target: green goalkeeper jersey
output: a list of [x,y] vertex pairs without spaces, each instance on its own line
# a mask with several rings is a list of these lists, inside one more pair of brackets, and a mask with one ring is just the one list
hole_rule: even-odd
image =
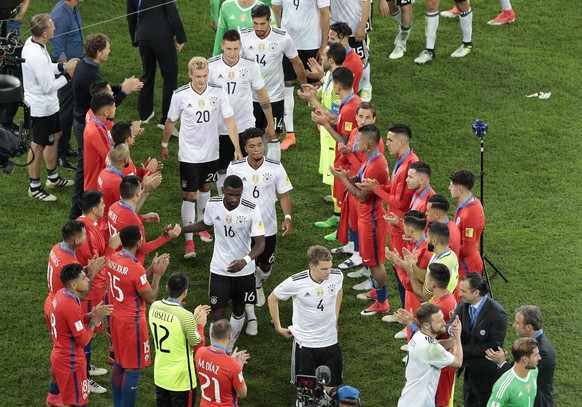
[[538,368],[529,370],[527,377],[523,378],[516,374],[513,368],[500,377],[494,385],[487,407],[533,407],[537,391],[537,386]]

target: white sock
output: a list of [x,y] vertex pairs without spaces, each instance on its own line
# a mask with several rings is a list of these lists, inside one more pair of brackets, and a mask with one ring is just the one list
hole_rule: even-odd
[[273,160],[278,161],[282,160],[281,159],[281,149],[280,140],[278,139],[275,141],[269,141],[267,144],[267,148],[266,157]]
[[370,82],[370,66],[369,61],[364,68],[363,70],[363,74],[361,78],[359,89],[371,89],[372,87],[371,83]]
[[463,35],[463,43],[470,43],[472,40],[472,24],[473,16],[471,8],[465,12],[460,12],[460,22],[461,28]]
[[397,12],[393,14],[391,14],[391,16],[396,22],[400,27],[401,21],[401,9],[399,8]]
[[284,119],[285,129],[286,133],[294,133],[294,122],[293,118],[294,110],[294,86],[285,86],[284,91]]
[[211,320],[209,330],[209,335],[212,347],[215,343],[213,339],[212,332],[214,324],[213,320],[212,322]]
[[268,278],[270,275],[272,271],[272,266],[271,268],[268,272],[264,272],[258,265],[255,270],[256,288],[260,288]]
[[[196,201],[189,201],[183,200],[181,209],[182,225],[188,225],[193,224],[195,221],[196,205]],[[193,240],[193,233],[185,233],[185,240]]]
[[512,10],[512,6],[511,5],[510,0],[501,0],[501,6],[504,11],[507,11]]
[[437,29],[439,24],[439,11],[432,13],[426,12],[426,26],[425,30],[426,36],[426,49],[434,50],[435,46]]
[[349,241],[345,246],[343,246],[344,251],[353,252],[354,250],[354,243],[353,241]]
[[204,212],[207,204],[210,198],[210,191],[203,192],[199,190],[197,196],[198,206],[197,210],[198,209],[197,213],[198,217],[198,221],[203,220],[204,218]]
[[230,322],[232,329],[232,336],[231,340],[228,345],[227,349],[231,352],[234,348],[234,346],[242,330],[245,320],[245,312],[240,316],[236,316],[233,314],[231,314]]
[[349,258],[355,263],[360,263],[361,265],[362,259],[360,255],[359,252],[353,252],[352,256]]
[[255,313],[255,306],[252,304],[246,304],[245,307],[245,312],[247,317],[247,321],[257,320],[257,317]]
[[224,174],[218,173],[217,176],[217,181],[216,183],[218,195],[222,195],[222,188],[224,184],[224,180],[225,180],[227,176],[225,172]]

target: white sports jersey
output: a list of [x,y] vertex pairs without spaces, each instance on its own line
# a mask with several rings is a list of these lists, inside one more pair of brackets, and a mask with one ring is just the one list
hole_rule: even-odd
[[406,383],[403,389],[398,403],[398,407],[407,407],[411,406],[420,407],[434,407],[437,387],[440,376],[441,369],[453,363],[454,359],[454,355],[447,351],[438,341],[419,331],[414,334],[409,343],[409,347],[408,360],[406,368]]
[[[252,28],[246,28],[241,30],[242,51],[243,55],[256,60],[259,65],[262,76],[265,81],[265,85],[271,102],[276,102],[284,99],[284,74],[282,62],[284,55],[291,59],[298,56],[297,50],[290,36],[283,30],[271,27],[270,32],[263,40],[257,36]],[[259,102],[255,95],[253,95],[253,102]]]
[[362,3],[370,2],[370,0],[333,0],[330,9],[330,23],[333,24],[339,22],[346,22],[350,27],[352,31],[352,36],[355,36],[357,30],[360,24],[362,13]]
[[[259,67],[255,60],[242,56],[239,59],[238,63],[231,67],[224,62],[222,54],[208,60],[209,64],[209,81],[222,86],[223,90],[227,93],[230,104],[233,108],[236,121],[239,132],[251,127],[255,127],[255,118],[253,114],[253,91],[259,90],[265,86],[264,80],[262,79]],[[223,119],[219,125],[219,134],[224,135],[228,134],[226,124]]]
[[299,345],[312,348],[321,348],[333,345],[338,342],[338,335],[336,327],[336,300],[343,283],[343,275],[340,270],[332,269],[329,278],[318,284],[311,278],[309,270],[302,271],[289,277],[276,287],[274,291],[276,297],[283,301],[293,297],[293,309],[292,324],[289,328],[293,335],[295,340]]
[[220,85],[209,83],[202,94],[197,93],[189,83],[175,90],[173,95],[167,117],[173,121],[181,120],[179,143],[178,158],[180,162],[195,163],[210,162],[219,159],[219,150],[218,125],[226,119],[234,114],[226,93]]
[[293,188],[285,170],[281,163],[277,161],[265,158],[263,164],[256,170],[251,167],[248,163],[248,158],[244,158],[239,160],[231,162],[227,170],[227,175],[238,175],[242,180],[244,185],[243,196],[247,200],[252,202],[258,206],[265,226],[265,236],[271,236],[277,234],[278,225],[277,220],[276,207],[277,193],[282,194],[288,192]]
[[234,210],[230,211],[224,206],[223,197],[219,196],[210,198],[204,213],[204,224],[214,227],[215,235],[215,240],[213,254],[210,266],[210,271],[215,274],[233,277],[246,276],[254,273],[255,269],[254,259],[240,271],[236,273],[230,273],[225,270],[232,261],[242,259],[249,254],[251,247],[251,238],[265,235],[264,227],[258,206],[242,198],[240,203]]
[[314,50],[320,48],[322,39],[320,21],[320,8],[330,7],[330,0],[272,0],[272,6],[282,6],[282,17],[281,26],[291,37],[297,49],[302,50]]

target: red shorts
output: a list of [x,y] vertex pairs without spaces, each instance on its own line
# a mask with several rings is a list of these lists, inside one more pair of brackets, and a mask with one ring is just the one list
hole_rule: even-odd
[[349,225],[352,231],[357,232],[358,232],[358,202],[356,198],[351,194],[348,194],[349,206]]
[[365,221],[359,220],[358,227],[358,235],[360,254],[362,258],[362,265],[367,266],[377,266],[385,262],[386,235],[386,226],[387,224],[383,218],[375,221]]
[[50,315],[52,306],[52,301],[54,297],[54,293],[49,293],[49,294],[46,299],[44,305],[44,309],[45,321],[49,330],[50,333],[51,331]]
[[402,251],[402,248],[406,246],[406,242],[404,241],[402,237],[404,235],[398,235],[390,234],[390,249],[392,250],[396,249],[400,255]]
[[[85,314],[90,313],[95,306],[99,304],[102,300],[97,301],[91,300],[82,300],[81,303],[81,309],[83,314]],[[98,332],[102,332],[104,328],[104,323],[102,322],[92,330],[96,333]]]
[[63,405],[83,406],[89,403],[89,392],[86,367],[84,364],[82,369],[78,369],[72,372],[68,369],[62,369],[53,367],[52,370],[60,390]]
[[110,328],[113,346],[115,353],[115,361],[125,369],[139,369],[150,365],[151,361],[150,349],[147,323],[145,318],[141,319],[136,323],[135,321],[129,321],[117,318],[112,314],[110,317]]
[[469,272],[477,272],[482,275],[483,269],[483,262],[480,255],[478,251],[477,251],[467,257],[463,258],[459,258],[459,281]]
[[436,399],[436,407],[449,407],[450,401],[452,395],[455,378],[455,374],[456,370],[450,367],[446,367],[442,369],[437,388]]

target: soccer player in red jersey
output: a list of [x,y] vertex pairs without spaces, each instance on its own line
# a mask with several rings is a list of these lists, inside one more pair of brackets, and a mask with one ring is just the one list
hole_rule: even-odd
[[471,192],[475,179],[475,175],[470,170],[462,169],[451,173],[449,189],[452,197],[458,201],[454,217],[454,221],[459,230],[461,238],[459,257],[459,279],[462,279],[466,273],[473,271],[482,274],[483,268],[483,262],[479,250],[479,244],[482,232],[485,226],[485,218],[483,208],[481,202]]
[[428,223],[437,222],[445,223],[449,230],[449,246],[451,249],[458,257],[460,252],[460,241],[461,241],[459,229],[455,223],[450,221],[448,217],[448,211],[451,205],[445,196],[436,193],[428,198],[426,213]]
[[91,108],[94,113],[90,120],[87,121],[84,132],[83,173],[84,171],[84,190],[94,190],[98,189],[97,179],[101,170],[106,167],[106,158],[113,144],[113,141],[110,134],[116,110],[115,100],[113,96],[105,92],[101,92],[94,95],[91,102]]
[[352,89],[354,94],[358,94],[360,82],[363,74],[363,63],[359,56],[349,45],[349,38],[352,33],[350,26],[344,22],[338,22],[331,25],[328,37],[328,41],[331,43],[341,43],[346,49],[346,57],[342,65],[344,67],[349,69],[353,73]]
[[362,165],[356,177],[348,178],[348,172],[340,168],[334,168],[330,171],[358,201],[358,231],[360,251],[363,266],[369,266],[375,285],[376,302],[361,312],[361,315],[371,315],[388,312],[390,308],[388,300],[388,292],[386,282],[386,272],[383,264],[385,260],[386,234],[386,223],[384,219],[385,212],[381,201],[377,195],[360,189],[355,183],[364,179],[373,179],[381,185],[388,183],[387,163],[385,158],[377,148],[381,137],[378,129],[374,124],[361,127],[358,142],[358,150],[365,153],[367,159]]
[[247,397],[247,386],[243,378],[242,369],[249,357],[246,351],[234,351],[231,356],[227,349],[232,335],[232,329],[228,320],[220,319],[214,323],[210,333],[213,345],[201,348],[196,352],[195,359],[198,379],[200,383],[201,394],[200,407],[211,407],[215,406],[234,407],[238,406],[237,399]]
[[139,178],[136,176],[127,176],[123,178],[120,187],[120,191],[121,199],[110,207],[108,215],[109,234],[115,234],[126,226],[133,225],[138,226],[144,241],[136,255],[142,265],[144,264],[146,255],[154,251],[175,237],[179,236],[181,230],[179,225],[172,226],[168,225],[161,236],[154,240],[150,241],[146,241],[145,230],[142,221],[150,221],[159,223],[160,220],[158,214],[153,212],[138,216],[136,212],[137,206],[141,199],[143,193]]
[[90,280],[83,271],[83,267],[77,263],[71,263],[62,268],[60,278],[63,287],[55,294],[50,306],[50,329],[53,345],[50,358],[52,370],[61,393],[62,406],[82,406],[89,403],[89,388],[86,373],[86,361],[83,348],[92,338],[93,331],[111,311],[112,307],[108,305],[99,304],[89,313],[83,314],[80,305],[80,299],[86,295],[90,286]]
[[[143,238],[139,226],[132,225],[123,228],[120,232],[120,237],[123,249],[109,257],[107,261],[107,271],[109,280],[108,289],[108,296],[113,307],[113,311],[110,317],[110,324],[112,340],[115,351],[115,362],[112,372],[112,388],[115,407],[134,407],[137,396],[138,382],[142,368],[148,366],[151,362],[150,348],[146,318],[146,303],[151,304],[156,300],[160,280],[166,270],[169,263],[169,253],[154,257],[150,267],[146,270],[136,256],[142,246]],[[153,275],[151,286],[148,280],[148,276]]]

